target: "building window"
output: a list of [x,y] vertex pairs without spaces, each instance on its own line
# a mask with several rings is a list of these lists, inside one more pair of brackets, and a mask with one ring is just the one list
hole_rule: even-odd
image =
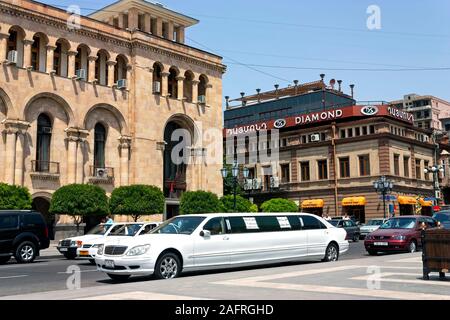
[[305,161],[300,163],[301,171],[301,180],[304,181],[310,181],[310,165],[309,161]]
[[340,130],[340,138],[346,138],[346,131],[344,130]]
[[405,177],[409,178],[410,174],[410,168],[409,170],[410,165],[409,164],[410,158],[406,156],[404,156],[403,159],[404,175]]
[[50,150],[52,131],[52,124],[50,118],[46,114],[42,114],[38,116],[37,125],[37,135],[36,158],[36,168],[35,168],[37,172],[49,172],[50,158]]
[[398,154],[394,154],[394,175],[396,176],[400,176],[400,167],[399,160],[400,156]]
[[95,131],[94,136],[95,141],[94,142],[94,167],[97,168],[105,168],[105,151],[106,135],[106,131],[105,127],[101,124],[97,123],[94,130]]
[[340,177],[343,178],[349,178],[350,176],[350,161],[349,157],[339,158],[340,172]]
[[416,169],[416,179],[421,180],[422,178],[421,159],[420,161],[420,159],[416,159],[415,163]]
[[355,130],[355,136],[360,136],[361,134],[361,132],[360,127],[356,127]]
[[347,135],[349,138],[353,137],[353,128],[349,128],[348,130],[347,128]]
[[[427,173],[426,173],[424,177],[426,181],[427,180],[430,180],[430,176],[429,172]],[[429,168],[429,161],[425,161],[424,164],[424,169]]]
[[284,183],[289,183],[290,181],[290,165],[288,164],[282,164],[281,166],[280,164],[281,170],[281,182]]
[[369,127],[370,134],[375,134],[375,126],[372,125],[370,126]]
[[362,133],[363,135],[367,135],[368,133],[367,127],[362,127]]
[[301,139],[302,144],[306,144],[307,142],[307,136],[302,136]]
[[327,160],[320,160],[316,163],[318,163],[318,179],[321,180],[327,180],[328,178],[328,173]]
[[358,157],[359,158],[360,172],[360,176],[370,176],[370,160],[369,155],[363,155]]

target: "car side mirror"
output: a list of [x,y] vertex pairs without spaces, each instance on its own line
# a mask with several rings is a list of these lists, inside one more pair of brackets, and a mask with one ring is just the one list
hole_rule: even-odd
[[211,232],[208,230],[203,230],[200,232],[200,236],[204,238],[210,238],[211,236]]

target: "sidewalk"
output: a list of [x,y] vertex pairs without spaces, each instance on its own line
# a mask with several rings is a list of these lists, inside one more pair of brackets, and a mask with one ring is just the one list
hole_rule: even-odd
[[52,240],[50,243],[50,244],[49,248],[40,251],[40,254],[39,259],[46,259],[63,258],[63,256],[57,249],[58,241]]

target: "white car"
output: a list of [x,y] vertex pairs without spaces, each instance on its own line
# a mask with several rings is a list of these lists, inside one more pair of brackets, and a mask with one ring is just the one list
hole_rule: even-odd
[[93,265],[95,262],[95,256],[98,250],[98,244],[105,242],[104,237],[108,237],[108,240],[114,239],[116,237],[120,238],[123,237],[131,237],[143,235],[148,233],[155,228],[161,224],[157,222],[138,222],[136,223],[128,223],[116,224],[109,230],[107,234],[100,238],[94,238],[90,240],[85,240],[82,245],[83,246],[77,248],[77,258],[82,259],[88,259]]
[[154,275],[161,279],[170,279],[179,276],[181,272],[214,269],[225,269],[234,267],[314,259],[320,259],[324,261],[337,261],[340,254],[345,253],[349,247],[345,230],[336,228],[322,218],[310,214],[302,213],[266,214],[206,214],[177,216],[165,222],[146,235],[130,238],[116,238],[99,245],[95,260],[98,270],[104,272],[113,280],[126,280],[132,275]]
[[360,227],[360,239],[365,239],[367,235],[375,231],[389,219],[385,219],[381,218],[379,219],[373,219],[369,220],[366,224]]

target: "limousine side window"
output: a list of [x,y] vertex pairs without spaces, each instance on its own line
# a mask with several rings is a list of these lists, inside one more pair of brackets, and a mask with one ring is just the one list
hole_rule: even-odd
[[229,217],[228,221],[229,219],[231,229],[231,233],[245,233],[268,232],[293,231],[302,229],[301,223],[298,217],[290,216],[288,217],[284,216],[258,216],[256,217]]
[[211,235],[217,235],[226,234],[225,222],[223,218],[219,217],[215,218],[213,218],[207,222],[203,228],[205,230],[206,230],[210,231]]
[[303,229],[306,230],[327,229],[326,228],[326,226],[316,218],[311,216],[300,216],[303,222]]

